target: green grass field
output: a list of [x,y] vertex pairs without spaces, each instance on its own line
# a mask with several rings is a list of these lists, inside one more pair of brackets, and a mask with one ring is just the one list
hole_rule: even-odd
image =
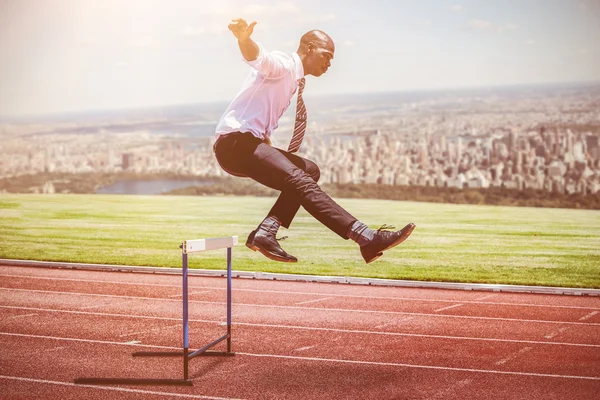
[[[301,209],[290,230],[280,229],[280,236],[289,236],[281,245],[300,260],[297,264],[276,263],[243,246],[247,235],[262,220],[275,198],[93,195],[23,195],[3,194],[0,198],[0,258],[134,265],[180,267],[179,246],[184,239],[238,235],[241,243],[234,251],[234,269],[239,270],[320,275],[370,277],[380,278],[600,288],[600,211],[460,205],[372,200],[340,199],[340,203],[358,218],[375,228],[385,223],[401,227],[412,220],[418,226],[408,240],[368,266],[364,263],[356,244],[338,237]],[[225,250],[190,256],[191,268],[225,269]]]

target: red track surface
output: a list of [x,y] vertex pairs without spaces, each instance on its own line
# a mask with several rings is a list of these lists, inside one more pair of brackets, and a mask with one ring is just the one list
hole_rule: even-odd
[[[132,358],[132,351],[178,350],[182,347],[181,276],[27,268],[0,266],[0,399],[154,399],[177,398],[326,399],[599,399],[600,390],[600,297],[559,296],[268,281],[238,279],[233,281],[233,358],[201,357],[190,360],[191,387],[145,386],[90,386],[73,384],[77,377],[182,378],[182,361],[178,358]],[[190,276],[190,346],[195,350],[224,334],[226,279]]]

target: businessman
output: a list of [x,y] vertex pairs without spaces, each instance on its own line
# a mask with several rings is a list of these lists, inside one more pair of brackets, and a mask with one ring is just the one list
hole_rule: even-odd
[[[248,177],[266,186],[281,192],[277,200],[261,224],[248,235],[246,246],[261,253],[270,259],[283,262],[297,262],[297,258],[282,249],[275,237],[281,225],[289,229],[294,217],[301,206],[317,220],[344,239],[351,239],[356,242],[366,263],[370,263],[382,256],[383,252],[401,243],[409,237],[415,227],[411,222],[398,232],[385,229],[372,230],[340,206],[324,192],[318,184],[320,169],[315,163],[296,154],[302,143],[307,124],[307,111],[302,97],[307,75],[318,77],[327,72],[334,57],[335,47],[331,38],[324,32],[317,30],[310,31],[301,37],[297,51],[290,55],[277,51],[270,52],[251,38],[256,22],[249,24],[243,19],[234,19],[228,26],[237,40],[243,58],[252,68],[241,89],[221,117],[216,128],[217,139],[214,146],[215,155],[222,169],[233,176]],[[290,104],[297,91],[295,126],[288,150],[273,147],[270,139],[278,125],[278,121]]]

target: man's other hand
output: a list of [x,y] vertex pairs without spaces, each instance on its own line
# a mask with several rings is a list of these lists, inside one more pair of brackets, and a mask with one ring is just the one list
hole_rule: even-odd
[[228,26],[229,30],[231,30],[235,37],[240,41],[244,41],[248,39],[252,35],[254,27],[258,22],[252,22],[249,26],[244,19],[240,18],[238,19],[233,19]]

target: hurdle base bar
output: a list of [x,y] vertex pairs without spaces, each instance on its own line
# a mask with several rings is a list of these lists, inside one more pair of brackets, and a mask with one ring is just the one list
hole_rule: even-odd
[[[73,382],[77,384],[90,385],[152,385],[179,386],[193,386],[192,379],[156,379],[134,378],[77,378]],[[188,360],[194,357],[201,356],[235,356],[234,352],[213,351],[203,348],[191,353],[185,351],[173,352],[134,352],[132,357],[182,357],[187,354]],[[230,336],[227,335],[215,341],[209,345],[209,348]]]
[[234,356],[236,353],[229,351],[213,351],[209,349],[222,341],[226,339],[230,339],[230,334],[227,334],[200,349],[190,353],[186,350],[182,351],[170,352],[134,352],[133,355],[135,357],[181,357],[187,354],[188,359],[191,359],[197,356]]
[[[182,357],[184,354],[184,352],[137,352],[132,355],[135,357]],[[235,356],[237,353],[233,352],[209,351],[205,351],[198,354],[194,354],[193,357],[200,356]],[[192,357],[191,353],[188,358]]]
[[182,386],[193,386],[192,380],[188,379],[147,379],[125,378],[76,378],[73,383],[87,385],[107,385],[105,384],[114,385],[159,385]]
[[[96,385],[94,384],[117,385],[121,384],[128,385],[160,385],[183,386],[193,386],[192,380],[188,379],[188,374],[187,363],[185,363],[184,370],[184,379],[148,379],[126,378],[76,378],[73,383],[80,384]],[[168,352],[164,351],[160,352],[134,352],[132,357],[185,357],[189,360],[198,356],[234,356],[236,353],[229,351],[213,351],[209,349],[224,340],[228,339],[228,350],[230,347],[230,341],[231,335],[228,333],[217,339],[200,349],[190,353],[188,349],[181,351]]]
[[[183,356],[184,352],[138,352],[133,354],[134,357],[179,357]],[[194,356],[235,356],[237,353],[233,352],[207,351],[199,354],[195,354]]]

